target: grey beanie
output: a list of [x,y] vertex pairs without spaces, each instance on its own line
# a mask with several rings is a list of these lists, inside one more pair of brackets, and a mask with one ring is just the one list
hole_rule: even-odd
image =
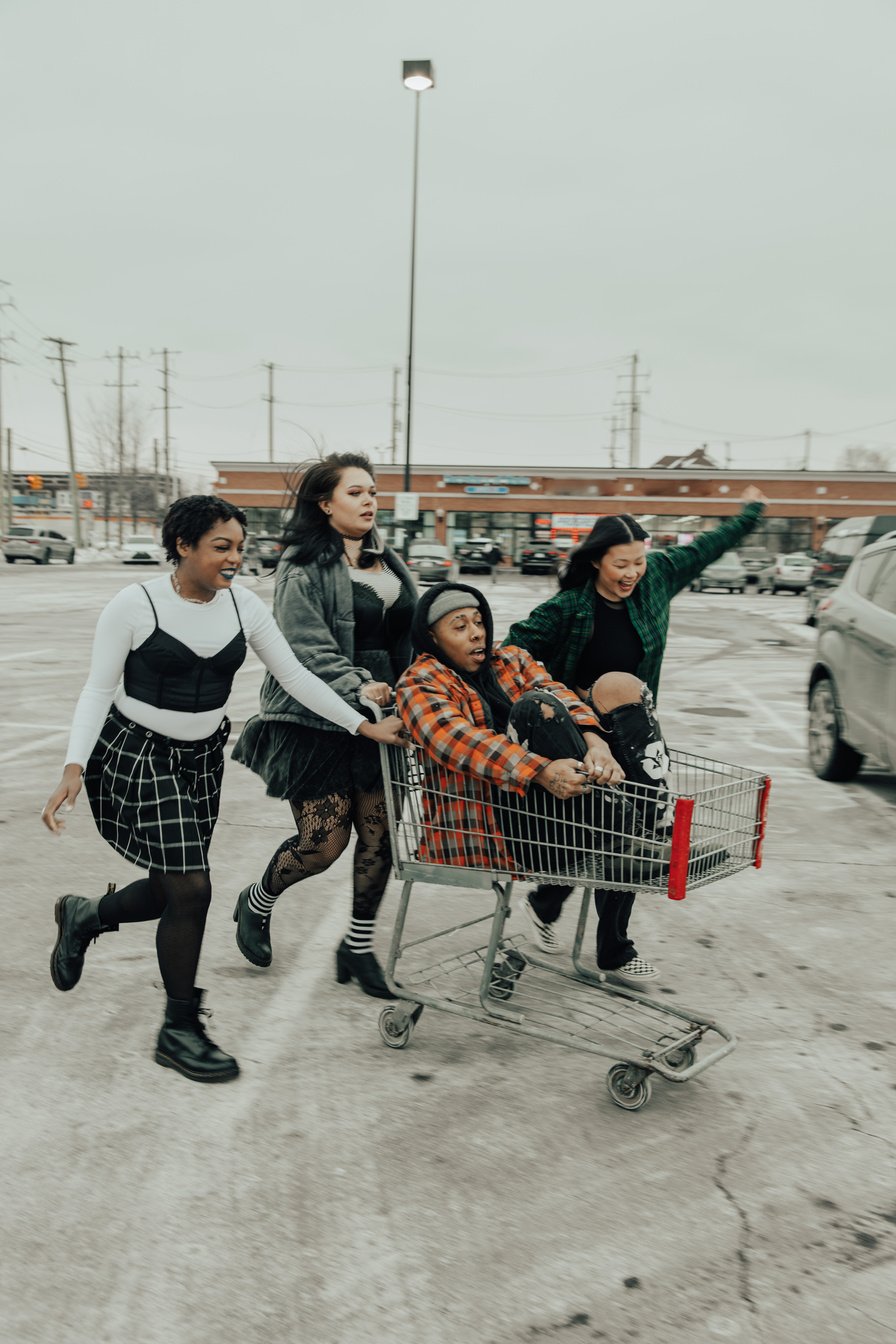
[[433,601],[427,614],[427,621],[430,628],[434,625],[443,617],[456,610],[473,607],[480,608],[480,603],[475,594],[466,589],[452,587],[441,592]]

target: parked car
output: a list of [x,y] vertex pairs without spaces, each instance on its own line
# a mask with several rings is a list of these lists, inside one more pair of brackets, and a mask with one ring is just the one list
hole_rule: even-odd
[[561,550],[554,541],[532,538],[524,547],[520,554],[520,574],[549,573],[554,571],[562,555],[567,554],[568,550]]
[[241,572],[259,575],[263,570],[274,568],[279,560],[283,547],[279,538],[268,535],[257,535],[249,533],[246,538],[243,554]]
[[691,583],[691,590],[697,592],[720,587],[730,592],[744,593],[748,580],[748,574],[737,553],[732,551],[726,553],[720,558],[706,567]]
[[468,572],[491,573],[494,566],[493,555],[496,549],[496,545],[492,540],[485,538],[480,538],[461,543],[456,549],[456,554],[459,575]]
[[163,564],[166,558],[164,550],[150,534],[134,534],[124,539],[121,552],[122,562],[126,564]]
[[820,601],[817,611],[818,640],[809,683],[809,761],[814,772],[824,780],[847,781],[855,776],[867,755],[896,771],[896,534],[863,549],[852,563],[839,587]]
[[454,574],[454,561],[448,547],[435,541],[427,539],[420,539],[410,543],[407,563],[414,577],[421,583],[434,583],[451,579]]
[[15,525],[11,526],[8,532],[3,535],[2,544],[3,555],[7,563],[14,563],[20,559],[27,559],[37,564],[47,564],[52,559],[64,559],[69,565],[75,562],[75,547],[71,540],[55,530],[28,525]]
[[774,564],[774,556],[765,547],[757,546],[745,546],[738,549],[739,559],[746,573],[746,582],[750,584],[758,584],[761,573]]
[[760,593],[767,591],[774,595],[781,591],[804,592],[810,580],[814,565],[813,558],[803,553],[793,553],[779,556],[773,563],[760,573],[758,581],[758,589]]
[[840,584],[852,561],[859,551],[896,528],[896,514],[857,517],[842,520],[831,527],[825,537],[815,562],[811,579],[806,591],[807,599],[807,612],[806,623],[811,626],[815,624],[815,612],[821,600]]

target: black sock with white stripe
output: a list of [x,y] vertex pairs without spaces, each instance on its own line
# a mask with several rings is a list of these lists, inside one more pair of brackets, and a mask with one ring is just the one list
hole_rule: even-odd
[[266,891],[261,882],[255,882],[249,887],[247,901],[249,908],[254,914],[264,917],[269,916],[277,899]]
[[350,929],[345,938],[346,945],[354,952],[359,953],[373,952],[373,937],[375,924],[375,920],[368,920],[352,917]]

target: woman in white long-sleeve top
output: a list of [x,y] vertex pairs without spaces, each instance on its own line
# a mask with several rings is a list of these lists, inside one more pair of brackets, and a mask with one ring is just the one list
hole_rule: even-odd
[[98,831],[116,851],[148,872],[119,891],[111,887],[99,900],[67,894],[56,901],[57,937],[50,962],[55,987],[66,992],[79,983],[89,942],[125,923],[158,920],[156,947],[168,1003],[155,1054],[157,1062],[197,1081],[218,1082],[238,1076],[238,1064],[208,1038],[199,1020],[202,992],[194,984],[210,897],[208,850],[217,817],[229,721],[224,713],[234,677],[249,646],[295,699],[350,733],[387,741],[400,741],[400,724],[394,717],[374,725],[298,661],[263,603],[250,589],[232,586],[241,564],[246,520],[243,511],[215,496],[191,496],[174,502],[163,521],[162,539],[174,573],[124,589],[106,607],[98,620],[89,677],[77,704],[62,779],[43,810],[42,820],[55,833],[64,825],[57,813],[72,807],[83,782]]

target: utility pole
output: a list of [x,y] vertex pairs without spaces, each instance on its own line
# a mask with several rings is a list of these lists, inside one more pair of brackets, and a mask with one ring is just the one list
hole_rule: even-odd
[[[119,347],[117,356],[105,356],[110,359],[116,359],[118,364],[117,393],[118,458],[117,486],[118,502],[118,541],[120,547],[123,542],[124,500],[124,462],[125,458],[124,445],[124,360],[138,358],[140,356],[127,354]],[[131,388],[137,384],[129,384]]]
[[268,395],[262,399],[268,402],[268,460],[273,464],[274,458],[274,372],[275,366],[273,362],[268,362],[263,365],[268,371]]
[[394,466],[397,461],[397,442],[400,423],[398,416],[398,390],[401,371],[400,367],[393,367],[393,380],[391,410],[391,462]]
[[638,355],[636,351],[632,356],[630,396],[629,440],[630,460],[629,466],[636,469],[639,465],[640,443],[640,409],[638,379]]
[[[4,337],[0,332],[0,528],[11,527],[13,522],[13,483],[11,465],[9,470],[8,485],[8,494],[5,474],[2,469],[3,424],[2,401],[2,375],[4,363],[15,364],[19,363],[3,355],[3,342],[9,340],[14,341],[16,336],[12,335]],[[7,306],[13,306],[10,300],[0,301],[0,315]],[[9,282],[0,281],[0,285],[9,288]]]
[[67,437],[69,464],[69,483],[73,520],[73,538],[77,550],[82,546],[80,519],[81,509],[75,462],[75,455],[66,371],[67,365],[73,361],[67,359],[64,352],[66,348],[75,344],[60,338],[44,338],[58,347],[58,355],[47,357],[51,359],[58,359],[60,364]]
[[[5,529],[12,526],[13,520],[13,480],[10,466],[8,479],[2,467],[3,423],[2,396],[2,373],[4,364],[19,364],[3,354],[3,341],[15,340],[15,336],[4,336],[0,333],[0,528]],[[0,302],[0,313],[6,305]]]
[[610,466],[612,470],[616,468],[617,435],[619,423],[615,412],[610,419],[610,439],[609,448]]
[[802,470],[808,470],[810,463],[811,441],[812,430],[807,428],[804,432],[804,452],[803,457]]
[[160,351],[150,351],[154,355],[162,355],[162,364],[161,373],[163,380],[161,389],[163,396],[163,454],[165,483],[164,500],[166,510],[171,505],[173,497],[172,482],[172,464],[170,426],[170,377],[169,356],[180,352],[165,348]]
[[[8,425],[6,431],[7,459],[7,466],[9,486],[9,525],[12,526],[13,522],[13,454],[12,431]],[[0,440],[0,456],[2,456],[2,440]]]

